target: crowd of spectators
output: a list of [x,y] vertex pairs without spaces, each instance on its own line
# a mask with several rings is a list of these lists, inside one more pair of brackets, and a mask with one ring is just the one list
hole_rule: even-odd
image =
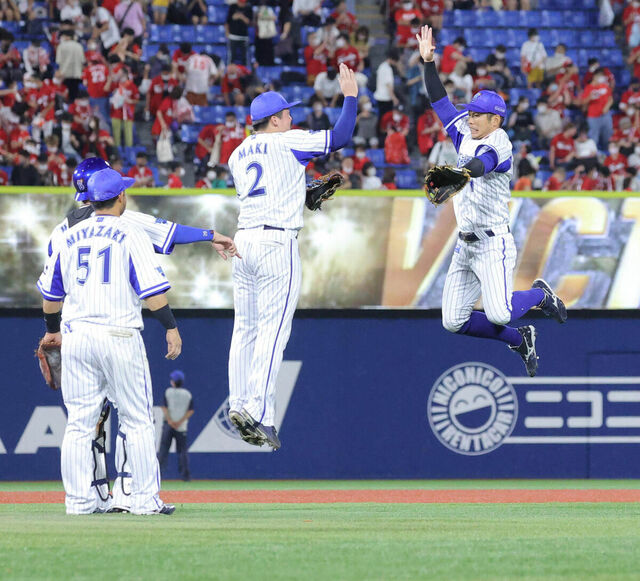
[[[336,70],[343,61],[356,71],[361,91],[352,148],[316,161],[307,170],[310,179],[333,168],[343,173],[352,188],[394,188],[397,169],[414,168],[420,174],[427,166],[455,162],[456,154],[426,96],[415,34],[424,23],[441,32],[445,10],[529,10],[536,0],[407,0],[388,0],[384,7],[390,43],[382,58],[372,64],[370,31],[349,11],[345,0],[238,0],[228,4],[225,25],[226,59],[196,43],[181,41],[175,51],[161,43],[144,58],[151,25],[208,25],[208,8],[205,0],[57,0],[47,3],[7,0],[0,4],[0,21],[19,21],[29,45],[18,51],[12,31],[0,29],[0,165],[14,165],[10,181],[20,185],[69,185],[74,166],[85,156],[100,155],[136,179],[136,186],[159,185],[158,166],[168,187],[181,187],[185,180],[200,187],[230,185],[226,162],[250,129],[249,118],[228,111],[223,122],[202,124],[194,144],[181,144],[181,126],[195,122],[195,108],[221,104],[241,110],[261,91],[304,84],[309,92],[304,104],[311,110],[296,126],[317,130],[331,128],[331,111],[342,104]],[[439,71],[450,99],[457,105],[468,102],[476,91],[488,88],[502,93],[510,109],[503,126],[514,143],[516,189],[638,189],[640,160],[640,1],[607,0],[614,16],[610,26],[619,31],[633,78],[626,88],[617,86],[615,76],[593,56],[582,74],[562,43],[545,47],[537,29],[530,29],[520,51],[519,63],[507,57],[507,47],[498,44],[484,60],[473,60],[463,36],[437,48]],[[261,79],[259,71],[274,64],[295,65],[277,81]],[[382,176],[371,150],[378,150],[388,167]],[[514,88],[525,92],[514,102],[508,102]],[[140,145],[146,130],[154,147]]]

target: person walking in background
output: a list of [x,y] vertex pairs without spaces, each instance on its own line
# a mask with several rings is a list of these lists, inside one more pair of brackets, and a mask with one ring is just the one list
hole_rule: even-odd
[[178,467],[182,480],[189,481],[190,477],[187,443],[187,434],[188,420],[194,413],[192,394],[183,386],[185,377],[183,371],[175,370],[170,375],[170,386],[166,390],[164,396],[164,403],[161,407],[164,419],[158,459],[162,472],[165,468],[171,444],[175,438],[178,457]]

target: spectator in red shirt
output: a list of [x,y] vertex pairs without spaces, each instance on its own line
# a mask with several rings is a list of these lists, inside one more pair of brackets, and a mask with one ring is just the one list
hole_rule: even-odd
[[142,52],[139,45],[135,43],[133,29],[129,28],[125,28],[122,33],[121,40],[112,46],[108,54],[117,56],[119,60],[130,68],[134,74],[138,73],[140,61],[142,56]]
[[632,79],[628,88],[622,95],[619,107],[627,115],[630,110],[634,111],[640,109],[640,80],[637,78]]
[[438,31],[442,29],[442,23],[445,6],[444,0],[420,0],[419,7],[423,14],[424,18],[434,29]]
[[573,123],[568,123],[562,133],[558,134],[551,140],[549,158],[550,166],[553,170],[558,166],[565,166],[571,162],[575,157],[575,143],[574,138],[578,129]]
[[177,128],[177,124],[174,123],[176,117],[175,110],[176,104],[182,95],[183,89],[179,86],[172,89],[170,93],[164,96],[162,101],[156,113],[156,117],[151,130],[152,136],[157,139],[162,133],[173,133]]
[[74,133],[85,136],[89,131],[89,122],[92,117],[92,109],[89,101],[89,97],[87,91],[80,91],[75,101],[70,105],[68,110],[71,115],[73,115],[73,122],[71,128]]
[[148,111],[151,117],[155,117],[164,97],[179,85],[179,81],[171,71],[171,65],[167,63],[162,65],[161,74],[152,79],[146,96],[146,106],[145,110]]
[[138,152],[136,155],[136,165],[131,168],[127,174],[127,176],[135,179],[136,180],[133,187],[153,187],[155,184],[154,176],[151,170],[147,165],[148,161],[147,155],[143,152]]
[[432,108],[429,106],[421,116],[417,119],[417,135],[418,147],[422,155],[428,155],[434,144],[442,125]]
[[452,73],[458,61],[467,62],[473,61],[470,57],[466,57],[463,53],[463,51],[467,45],[463,37],[459,37],[454,40],[453,44],[444,47],[440,68],[440,72],[447,76]]
[[600,63],[598,58],[593,57],[588,59],[588,69],[583,78],[583,85],[585,86],[591,83],[597,71],[601,70],[607,78],[608,83],[611,88],[615,88],[615,77],[608,67],[601,67]]
[[216,125],[208,124],[202,128],[199,134],[195,149],[195,155],[199,163],[208,162],[216,139]]
[[350,44],[349,37],[346,33],[341,33],[337,39],[335,45],[336,49],[333,57],[332,66],[337,70],[339,69],[339,65],[343,63],[347,65],[352,71],[362,71],[363,65],[357,49]]
[[604,161],[604,166],[607,167],[616,185],[621,184],[624,178],[628,164],[627,157],[620,153],[618,144],[610,143],[608,149],[609,154]]
[[625,8],[622,14],[622,21],[625,27],[625,34],[627,42],[629,44],[630,37],[635,24],[640,23],[640,2],[637,0],[632,0]]
[[608,168],[596,165],[589,170],[585,177],[584,177],[580,186],[580,190],[587,191],[613,191],[613,182]]
[[367,157],[366,153],[366,149],[364,145],[356,145],[353,158],[354,167],[354,171],[362,173],[364,165],[372,161]]
[[216,129],[216,140],[220,140],[220,154],[219,159],[216,164],[226,165],[232,153],[242,142],[246,136],[244,128],[238,121],[234,112],[227,112],[225,116],[225,125],[219,125]]
[[195,51],[192,50],[192,46],[189,42],[184,42],[179,45],[179,48],[175,50],[172,56],[172,60],[177,69],[178,75],[184,76],[186,71],[186,63],[191,55],[195,54]]
[[122,139],[122,132],[124,129],[124,141],[125,147],[133,147],[133,125],[135,106],[139,98],[139,93],[138,88],[134,82],[128,78],[128,72],[124,67],[116,72],[112,72],[113,78],[113,84],[115,89],[110,99],[111,109],[110,113],[114,140],[116,147],[121,147]]
[[410,122],[408,115],[404,114],[402,105],[395,105],[392,110],[383,115],[380,121],[380,131],[384,134],[393,131],[402,133],[405,137],[409,134]]
[[589,127],[588,136],[595,141],[599,149],[604,150],[606,149],[613,132],[613,127],[610,109],[613,103],[613,99],[612,90],[607,81],[607,77],[602,69],[598,69],[595,74],[591,83],[585,87],[581,98],[587,114],[587,122]]
[[183,183],[181,178],[185,175],[185,171],[183,167],[181,167],[180,163],[176,161],[170,163],[171,172],[168,176],[168,181],[166,187],[170,189],[179,189],[183,187]]
[[0,186],[3,186],[8,185],[9,181],[9,177],[7,173],[4,170],[0,169]]
[[251,71],[245,66],[232,63],[227,67],[225,74],[222,79],[221,87],[221,91],[227,106],[233,105],[231,97],[234,90],[242,93],[248,77],[251,75]]
[[111,90],[111,85],[112,81],[109,67],[98,56],[92,56],[83,70],[82,80],[87,89],[90,104],[93,109],[97,108],[104,122],[108,123],[110,119],[109,110],[109,97]]
[[411,160],[410,159],[405,135],[401,132],[396,131],[391,127],[385,139],[384,150],[386,163],[404,165],[410,164]]
[[388,190],[398,190],[396,183],[395,184],[396,174],[395,169],[391,168],[385,168],[382,180],[384,188]]
[[340,31],[349,34],[354,32],[358,25],[356,16],[347,10],[347,4],[345,0],[340,0],[335,9],[329,16],[334,19],[337,27]]
[[320,33],[316,31],[308,35],[308,44],[304,50],[304,60],[306,64],[307,80],[307,84],[312,86],[318,74],[327,70],[328,52],[326,46],[322,41]]
[[402,47],[407,46],[408,42],[414,38],[414,33],[412,31],[412,23],[416,18],[419,22],[423,19],[423,15],[420,9],[416,7],[413,0],[404,0],[393,16],[396,24],[396,32],[395,37],[397,46]]
[[563,190],[565,186],[566,174],[566,170],[562,167],[557,167],[553,172],[543,187],[543,191],[558,191]]

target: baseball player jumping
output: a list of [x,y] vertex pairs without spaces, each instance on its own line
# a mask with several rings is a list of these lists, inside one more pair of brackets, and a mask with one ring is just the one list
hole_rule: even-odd
[[[154,250],[157,254],[171,254],[176,244],[185,244],[204,241],[211,241],[213,248],[226,260],[227,252],[231,256],[237,256],[235,244],[232,239],[212,230],[186,226],[146,214],[126,209],[120,219],[143,229],[152,242]],[[109,482],[107,477],[106,460],[103,439],[100,428],[92,444],[94,456],[95,473],[92,483],[104,506],[109,505],[109,512],[129,512],[131,488],[131,469],[129,465],[125,435],[121,429],[117,429],[115,452],[116,475],[112,491],[113,503],[109,502]],[[94,215],[94,209],[87,198],[87,184],[92,175],[111,166],[101,158],[93,157],[82,160],[73,173],[73,184],[76,190],[75,199],[81,201],[83,205],[70,211],[62,222],[54,229],[48,248],[49,257],[52,252],[52,245],[55,238],[62,235],[70,228]],[[103,417],[108,414],[108,400],[104,401]]]
[[341,113],[333,130],[313,131],[291,130],[292,119],[289,110],[300,102],[288,103],[280,93],[269,91],[257,96],[250,105],[250,112],[254,133],[232,152],[229,163],[240,203],[238,230],[234,240],[244,259],[232,263],[235,316],[229,361],[229,417],[245,441],[255,445],[267,444],[275,450],[281,446],[275,426],[275,384],[289,336],[301,286],[301,267],[297,236],[303,225],[303,212],[306,191],[305,168],[311,159],[345,147],[350,140],[356,121],[358,88],[353,71],[341,63],[339,83],[345,97]]
[[143,299],[166,330],[167,358],[174,359],[180,354],[182,344],[175,320],[164,293],[171,287],[156,259],[151,242],[142,229],[121,219],[126,206],[126,188],[133,184],[133,178],[124,178],[112,168],[97,171],[88,181],[86,196],[94,209],[95,215],[75,225],[53,239],[52,250],[37,284],[42,296],[47,331],[43,342],[62,343],[62,395],[69,415],[61,452],[61,471],[66,494],[65,501],[67,514],[86,514],[104,511],[92,486],[94,461],[91,450],[91,443],[105,396],[116,403],[119,412],[122,430],[127,437],[129,459],[132,467],[131,512],[135,514],[172,514],[175,508],[159,499],[160,477],[156,456],[151,379],[144,345],[140,332],[143,327],[141,305]]
[[[416,36],[424,65],[425,84],[434,109],[452,140],[458,154],[458,167],[464,167],[470,172],[471,180],[453,200],[456,219],[460,230],[459,238],[445,282],[443,294],[443,326],[450,332],[502,341],[522,357],[529,375],[533,377],[537,373],[536,330],[532,324],[517,328],[507,325],[516,321],[532,308],[539,308],[547,315],[564,324],[567,317],[565,305],[544,280],[536,278],[530,290],[513,292],[513,272],[516,261],[516,248],[509,226],[510,181],[512,174],[512,145],[505,131],[501,128],[506,112],[505,102],[496,92],[484,90],[476,93],[470,103],[460,111],[450,102],[438,74],[434,61],[435,48],[431,28],[425,25]],[[473,306],[481,295],[485,312],[473,311]]]

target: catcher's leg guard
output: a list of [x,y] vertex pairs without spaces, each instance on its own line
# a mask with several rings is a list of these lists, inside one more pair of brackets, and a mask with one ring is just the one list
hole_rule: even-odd
[[98,497],[103,503],[107,503],[110,499],[110,491],[106,460],[106,441],[105,424],[109,416],[110,410],[108,401],[105,397],[101,414],[96,429],[96,436],[92,443],[92,450],[94,462],[93,479],[91,484],[96,490]]
[[131,482],[132,474],[130,470],[126,446],[126,436],[122,431],[119,425],[116,440],[116,476],[113,487],[113,506],[122,509],[129,510],[131,503],[130,497],[131,493]]

